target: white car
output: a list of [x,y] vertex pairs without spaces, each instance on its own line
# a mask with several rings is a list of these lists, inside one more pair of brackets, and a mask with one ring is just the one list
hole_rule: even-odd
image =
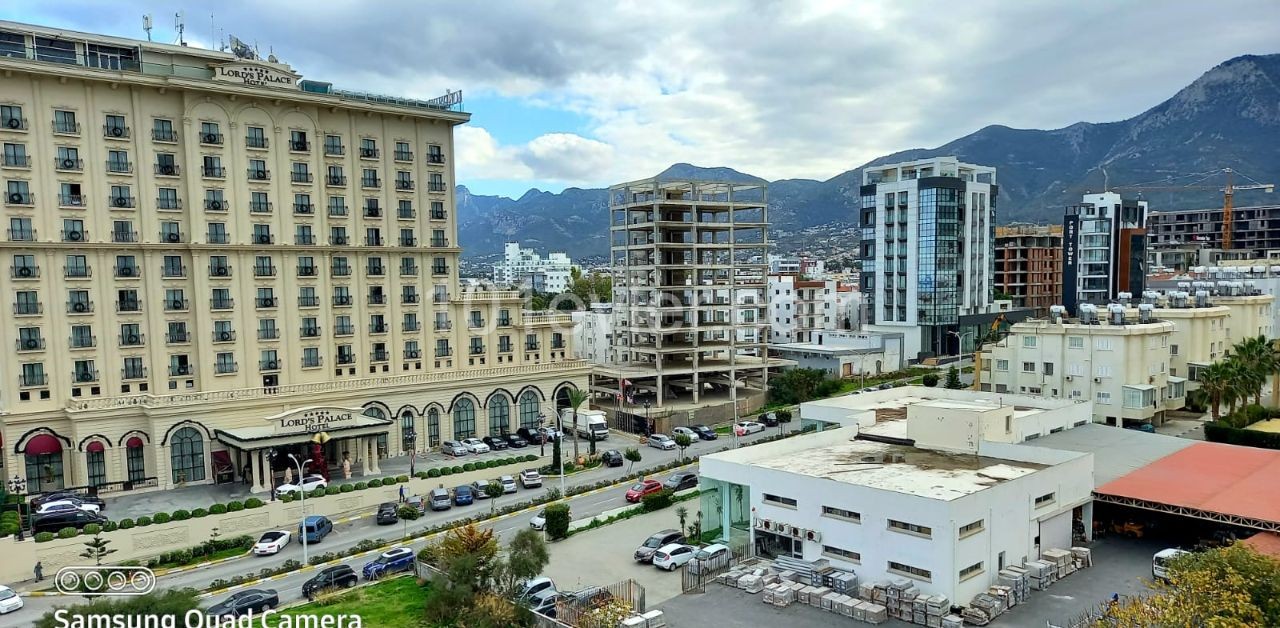
[[746,435],[761,432],[765,430],[765,425],[762,423],[751,421],[745,421],[735,424],[735,431],[740,435]]
[[501,486],[502,486],[504,494],[512,494],[517,492],[517,483],[513,476],[507,475],[503,475],[498,481]]
[[695,550],[693,560],[689,564],[690,572],[696,574],[702,571],[708,571],[718,569],[728,564],[732,556],[729,546],[721,544],[714,544]]
[[681,544],[670,544],[658,549],[654,554],[652,562],[656,568],[672,571],[678,568],[693,559],[695,551],[692,546]]
[[668,450],[675,449],[677,445],[673,439],[663,434],[654,434],[648,437],[648,446],[664,450]]
[[539,510],[536,514],[530,521],[530,525],[532,529],[542,531],[545,527],[546,523],[545,514],[545,510]]
[[255,555],[273,555],[277,553],[290,543],[292,537],[290,531],[279,530],[264,533],[257,543],[253,546],[252,550]]
[[5,614],[16,611],[24,607],[24,601],[10,588],[6,586],[0,585],[0,614]]
[[323,476],[314,474],[303,477],[301,481],[280,485],[277,489],[277,495],[281,495],[302,492],[309,493],[317,488],[327,488],[327,482]]
[[488,445],[484,443],[480,438],[472,438],[462,439],[461,444],[472,454],[488,453],[490,449]]
[[37,515],[56,513],[69,512],[79,510],[96,513],[100,511],[99,505],[81,502],[73,499],[66,499],[47,502],[40,505],[36,512]]
[[672,429],[673,435],[680,435],[682,434],[687,436],[694,442],[701,440],[699,436],[692,428],[681,426]]

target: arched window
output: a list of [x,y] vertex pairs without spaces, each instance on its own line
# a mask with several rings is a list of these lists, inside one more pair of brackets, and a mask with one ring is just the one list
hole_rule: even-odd
[[429,447],[435,447],[439,445],[441,441],[440,434],[440,420],[439,411],[432,407],[427,414],[428,443]]
[[474,404],[470,399],[464,398],[457,401],[454,408],[453,413],[454,424],[453,435],[454,439],[463,439],[475,436],[475,409]]
[[105,447],[101,441],[92,441],[86,448],[86,461],[89,485],[95,487],[103,485],[107,482],[106,474]]
[[489,403],[489,435],[494,436],[509,432],[510,405],[506,397],[502,396],[496,396],[491,399]]
[[29,492],[53,491],[62,489],[65,485],[63,471],[63,451],[61,442],[54,436],[47,434],[41,434],[32,438],[24,449],[28,487]]
[[203,481],[205,477],[204,448],[202,436],[197,430],[191,427],[185,427],[176,431],[170,439],[171,447],[171,461],[172,479],[174,483]]
[[539,425],[540,401],[538,394],[531,390],[525,392],[521,395],[519,403],[520,411],[520,427],[533,428]]
[[411,451],[415,449],[415,442],[417,435],[415,429],[415,416],[412,410],[405,410],[401,416],[402,449],[406,451]]
[[126,456],[128,479],[131,482],[137,482],[142,480],[146,477],[145,464],[144,444],[141,438],[134,436],[129,439],[126,443]]
[[363,415],[385,420],[387,417],[385,412],[379,406],[369,406],[364,410]]

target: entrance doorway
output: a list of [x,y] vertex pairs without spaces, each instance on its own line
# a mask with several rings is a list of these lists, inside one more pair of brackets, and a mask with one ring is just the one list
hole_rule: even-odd
[[756,555],[772,559],[782,556],[803,559],[802,542],[793,538],[758,529],[754,531]]

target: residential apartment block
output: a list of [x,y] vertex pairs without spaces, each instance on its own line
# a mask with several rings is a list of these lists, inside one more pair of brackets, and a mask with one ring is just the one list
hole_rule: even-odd
[[1079,304],[1105,305],[1116,300],[1120,293],[1140,294],[1144,292],[1147,268],[1146,249],[1146,231],[1147,201],[1126,199],[1113,192],[1083,195],[1082,204],[1068,207],[1064,218],[1063,235],[1062,303],[1069,313],[1075,313]]
[[940,157],[865,168],[861,189],[861,292],[865,295],[871,329],[905,333],[907,353],[910,359],[961,353],[963,337],[988,326],[994,273],[995,200],[998,194],[994,168],[959,162],[955,157]]
[[551,252],[544,258],[532,248],[524,248],[514,242],[505,243],[503,261],[493,266],[493,276],[495,283],[520,287],[548,293],[563,293],[569,289],[572,279],[572,270],[576,267],[564,252]]
[[1014,307],[1031,309],[1035,317],[1048,315],[1049,306],[1062,303],[1062,227],[1058,225],[1045,226],[1035,225],[996,227],[995,248],[994,284],[996,292],[1010,296]]
[[[1223,211],[1221,206],[1212,208],[1154,211],[1150,213],[1147,226],[1150,255],[1164,266],[1184,271],[1193,266],[1204,265],[1207,261],[1201,251],[1211,251],[1218,255],[1222,254]],[[1265,257],[1268,251],[1280,250],[1280,205],[1233,207],[1232,254],[1242,254],[1249,257]]]
[[771,343],[812,342],[817,332],[827,330],[858,330],[861,325],[861,294],[848,285],[832,280],[807,280],[792,274],[769,276],[768,282],[770,322],[769,339]]
[[456,92],[431,101],[372,95],[302,78],[287,64],[234,54],[0,21],[1,210],[7,222],[0,290],[12,304],[10,322],[0,326],[0,340],[16,352],[0,366],[0,438],[6,475],[25,478],[30,492],[76,486],[112,492],[248,480],[256,492],[270,489],[286,458],[271,462],[268,452],[312,454],[308,442],[318,431],[329,434],[322,461],[377,472],[379,457],[439,446],[441,440],[508,431],[533,423],[572,387],[586,386],[586,366],[570,356],[567,315],[522,311],[518,292],[461,291],[457,274],[453,128],[470,120]]

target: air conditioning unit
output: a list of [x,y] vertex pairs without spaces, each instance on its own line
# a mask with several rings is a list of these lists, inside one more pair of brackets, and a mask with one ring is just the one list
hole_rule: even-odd
[[79,231],[70,231],[68,234],[68,239],[72,241],[79,241],[83,239],[83,232]]
[[1065,375],[1065,380],[1069,382],[1072,381],[1073,381],[1073,376],[1069,375]]
[[24,342],[25,348],[30,349],[36,349],[39,345],[39,341],[35,339],[29,339]]
[[63,169],[72,169],[75,165],[75,160],[68,158],[61,161]]
[[1102,379],[1103,378],[1097,377],[1093,378],[1093,380],[1094,383],[1101,383]]
[[803,531],[799,528],[794,526],[790,526],[789,535],[794,539],[798,539],[802,538]]
[[88,307],[86,303],[82,302],[78,302],[73,305],[73,310],[78,313],[82,313],[87,311]]
[[347,244],[347,238],[344,236],[335,236],[333,239],[333,243],[336,245],[343,245]]
[[773,531],[773,525],[771,520],[766,519],[761,522],[761,529],[768,531]]
[[821,532],[813,530],[808,530],[805,534],[805,539],[812,542],[821,542],[822,538]]
[[276,299],[273,297],[263,298],[263,307],[276,307]]
[[258,179],[266,179],[266,171],[264,170],[257,170],[255,173],[255,178]]
[[184,308],[183,302],[179,300],[176,300],[171,303],[172,309],[179,310]]
[[6,126],[11,129],[17,129],[21,128],[22,124],[22,119],[15,117],[10,117],[6,122]]
[[114,126],[110,128],[110,134],[114,137],[118,138],[123,137],[125,131],[123,127]]
[[267,369],[270,370],[277,370],[278,368],[278,363],[275,361],[269,361],[266,365]]
[[31,277],[34,272],[32,267],[28,266],[23,266],[18,268],[18,272],[19,276],[24,277]]
[[10,203],[18,204],[23,202],[23,195],[17,192],[9,194],[9,199]]
[[134,275],[134,268],[131,266],[124,266],[119,269],[120,275],[126,277],[130,277]]

